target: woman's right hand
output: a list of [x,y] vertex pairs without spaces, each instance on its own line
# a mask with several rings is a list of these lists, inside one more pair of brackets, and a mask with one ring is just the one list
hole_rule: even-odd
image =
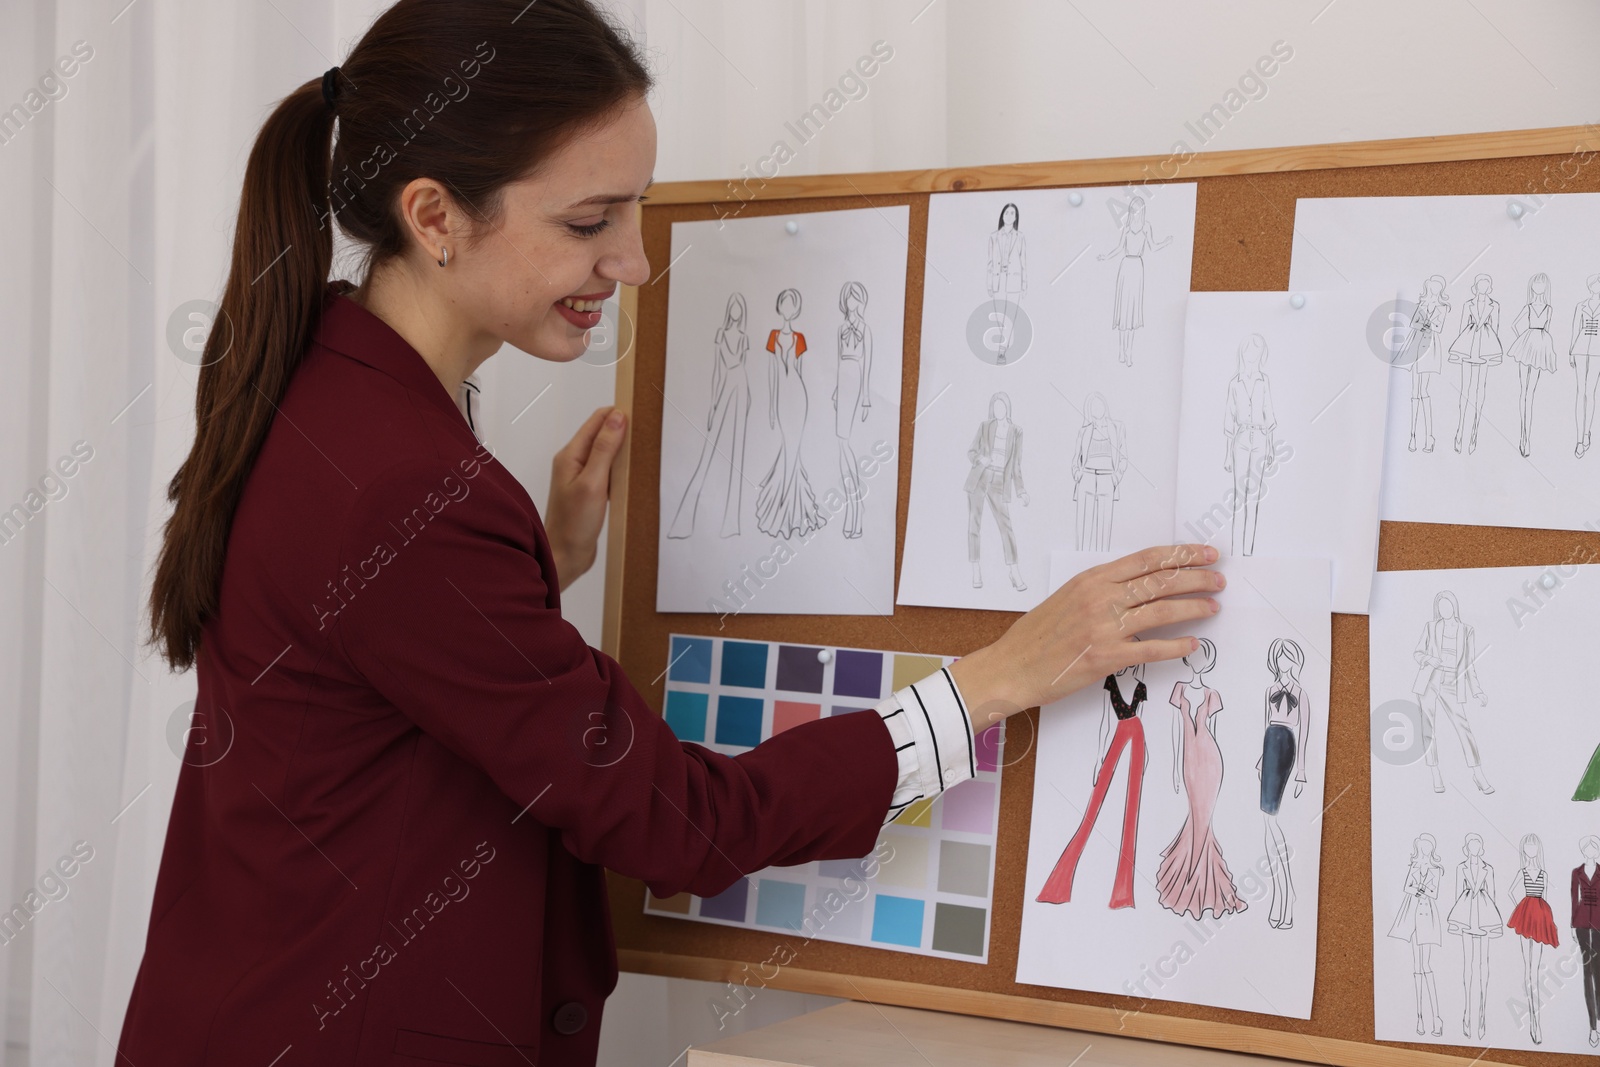
[[1049,595],[1041,604],[1017,619],[1000,639],[960,659],[950,669],[966,701],[975,733],[1016,712],[1050,703],[1133,664],[1178,659],[1198,647],[1194,637],[1138,640],[1135,635],[1152,628],[1209,618],[1220,608],[1214,597],[1192,595],[1214,593],[1225,587],[1223,575],[1204,567],[1218,559],[1217,550],[1208,545],[1187,544],[1153,547],[1083,571]]

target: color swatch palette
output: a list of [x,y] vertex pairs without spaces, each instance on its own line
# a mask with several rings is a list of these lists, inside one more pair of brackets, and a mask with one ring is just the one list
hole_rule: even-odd
[[[983,963],[987,961],[1003,740],[998,724],[977,736],[977,776],[931,800],[917,802],[883,830],[872,853],[860,859],[822,861],[754,872],[715,898],[683,894],[663,900],[646,893],[646,913],[749,928],[788,931],[804,937]],[[953,658],[859,649],[823,647],[683,635],[670,637],[664,716],[678,739],[735,755],[802,722],[871,710],[881,699],[953,662]]]

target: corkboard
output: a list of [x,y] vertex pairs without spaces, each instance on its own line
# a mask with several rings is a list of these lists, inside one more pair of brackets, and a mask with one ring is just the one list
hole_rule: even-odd
[[[1333,1064],[1525,1063],[1538,1067],[1578,1064],[1579,1056],[1470,1049],[1373,1044],[1367,619],[1338,614],[1333,623],[1333,662],[1318,954],[1313,1016],[1305,1022],[1248,1013],[1018,984],[1014,981],[1034,772],[1032,745],[1037,709],[1011,720],[1002,791],[989,962],[979,965],[644,915],[642,883],[612,876],[613,927],[624,969],[804,991],[1121,1033]],[[1197,156],[1176,179],[1198,183],[1193,290],[1286,290],[1296,201],[1300,197],[1495,194],[1600,190],[1600,166],[1576,166],[1577,155],[1600,141],[1586,128]],[[606,642],[631,679],[660,710],[669,634],[673,631],[960,655],[1000,637],[1015,614],[899,606],[892,617],[740,615],[720,628],[716,615],[656,613],[659,462],[669,270],[634,294],[635,350],[619,367],[619,401],[632,410],[631,446],[614,489]],[[651,264],[668,265],[672,222],[904,204],[911,208],[902,411],[914,408],[929,190],[1106,184],[1140,179],[1162,160],[1127,159],[942,171],[788,179],[765,184],[694,183],[654,188],[641,222]],[[1570,559],[1579,545],[1600,552],[1600,534],[1389,523],[1381,528],[1380,570],[1554,564]],[[901,418],[899,544],[904,545],[913,420]],[[784,967],[763,966],[782,943],[794,956]]]

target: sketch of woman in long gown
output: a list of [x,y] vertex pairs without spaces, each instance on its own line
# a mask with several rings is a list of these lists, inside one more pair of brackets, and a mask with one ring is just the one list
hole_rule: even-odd
[[1261,334],[1252,334],[1240,343],[1237,354],[1236,374],[1228,383],[1224,421],[1225,441],[1224,470],[1233,474],[1231,550],[1234,554],[1250,555],[1254,552],[1261,499],[1264,494],[1266,477],[1273,462],[1276,421],[1269,380],[1263,370],[1268,354],[1267,344]]
[[1534,396],[1541,374],[1556,371],[1556,346],[1549,329],[1553,313],[1549,277],[1543,273],[1536,273],[1529,278],[1526,303],[1513,324],[1515,336],[1506,349],[1506,355],[1517,364],[1519,379],[1519,403],[1521,427],[1519,449],[1524,458],[1530,455]]
[[1134,665],[1106,677],[1103,686],[1106,696],[1090,800],[1079,825],[1036,898],[1043,903],[1070,903],[1076,868],[1106,798],[1124,749],[1130,753],[1119,856],[1109,906],[1113,909],[1134,906],[1134,872],[1140,799],[1147,751],[1140,711],[1147,698],[1143,664]]
[[982,519],[986,504],[994,515],[1011,584],[1018,591],[1025,591],[1026,585],[1019,568],[1017,543],[1010,513],[1010,502],[1014,496],[1026,507],[1030,498],[1023,485],[1021,458],[1023,430],[1012,420],[1011,400],[1006,392],[995,392],[990,399],[988,418],[981,422],[968,453],[969,469],[964,485],[968,498],[968,545],[973,587],[982,587],[981,556]]
[[996,362],[1004,364],[1013,335],[1013,321],[1007,303],[1019,307],[1027,288],[1026,241],[1020,230],[1019,209],[1015,203],[1006,203],[1001,210],[996,230],[990,234],[988,244],[987,288],[991,301],[991,321],[1000,329]]
[[1502,936],[1504,924],[1495,900],[1493,868],[1484,858],[1483,838],[1477,833],[1467,833],[1462,850],[1466,858],[1457,865],[1455,900],[1446,918],[1449,932],[1461,935],[1463,951],[1463,985],[1465,1004],[1462,1021],[1463,1036],[1472,1036],[1471,1023],[1476,1006],[1477,1037],[1482,1040],[1486,1033],[1487,988],[1489,977],[1488,940]]
[[1569,348],[1569,365],[1575,369],[1577,390],[1575,410],[1577,426],[1577,443],[1574,455],[1581,458],[1590,448],[1590,436],[1600,382],[1600,319],[1600,273],[1587,278],[1586,285],[1590,295],[1574,309],[1573,336]]
[[1432,966],[1432,951],[1442,943],[1440,919],[1437,902],[1443,871],[1433,835],[1422,833],[1416,838],[1408,866],[1402,903],[1387,935],[1411,944],[1418,1035],[1425,1034],[1424,1008],[1427,1013],[1426,1023],[1435,1037],[1442,1034],[1443,1026],[1435,977]]
[[[699,459],[668,531],[670,538],[685,538],[693,534],[700,495],[714,456],[722,452],[729,458],[729,477],[721,528],[721,537],[737,535],[740,531],[744,452],[750,397],[746,361],[748,347],[746,303],[741,293],[730,294],[721,327],[715,332],[712,377],[712,403],[707,417],[706,430]],[[726,453],[721,447],[725,429],[729,434]]]
[[1431,771],[1434,792],[1445,792],[1437,748],[1437,712],[1442,709],[1456,731],[1464,757],[1477,787],[1485,795],[1494,791],[1481,766],[1481,755],[1466,712],[1466,700],[1470,694],[1482,706],[1487,702],[1476,675],[1474,629],[1460,618],[1458,603],[1454,594],[1446,589],[1435,596],[1432,619],[1426,623],[1413,654],[1418,670],[1413,683],[1413,691],[1420,701],[1424,761]]
[[770,331],[765,350],[774,355],[769,372],[769,424],[780,431],[780,448],[759,488],[756,510],[757,527],[772,536],[806,535],[826,522],[809,483],[802,461],[802,441],[808,410],[808,397],[801,371],[801,357],[807,349],[804,334],[793,330],[792,324],[802,308],[799,291],[788,287],[777,296],[776,311],[783,320],[783,327]]
[[1505,925],[1518,935],[1522,953],[1524,992],[1527,999],[1530,1037],[1535,1044],[1542,1043],[1540,983],[1543,948],[1559,948],[1559,935],[1552,909],[1546,898],[1548,883],[1542,841],[1535,833],[1523,835],[1519,845],[1521,866],[1508,890],[1509,897],[1516,904]]
[[835,433],[838,440],[840,472],[846,501],[843,534],[847,539],[861,537],[862,494],[859,465],[850,440],[855,422],[868,419],[871,404],[870,379],[872,352],[872,334],[863,317],[868,298],[867,290],[861,282],[850,281],[840,290],[839,307],[845,318],[837,333],[838,365],[837,383],[832,397],[835,410]]
[[1114,504],[1119,498],[1119,487],[1127,465],[1124,426],[1122,422],[1111,418],[1107,402],[1101,393],[1093,392],[1085,401],[1083,422],[1078,433],[1071,466],[1077,522],[1076,548],[1080,550],[1108,550],[1110,546]]
[[1460,402],[1454,447],[1457,452],[1462,451],[1464,433],[1470,421],[1470,435],[1466,435],[1467,453],[1475,451],[1485,389],[1487,367],[1498,365],[1502,359],[1502,347],[1499,336],[1499,303],[1491,298],[1492,280],[1486,273],[1475,276],[1472,287],[1473,297],[1464,303],[1460,330],[1449,350],[1448,361],[1461,366]]
[[1261,786],[1259,804],[1265,820],[1267,853],[1272,883],[1269,925],[1282,930],[1293,927],[1294,890],[1290,873],[1291,851],[1277,817],[1291,771],[1294,777],[1294,797],[1300,797],[1306,782],[1305,759],[1311,711],[1307,695],[1298,680],[1306,659],[1303,650],[1293,639],[1277,638],[1270,644],[1266,661],[1273,678],[1264,695],[1265,727],[1262,756],[1256,765]]
[[1451,305],[1445,291],[1446,281],[1441,275],[1433,275],[1426,279],[1411,318],[1406,337],[1396,362],[1409,368],[1411,387],[1411,400],[1409,450],[1416,451],[1419,422],[1424,436],[1423,452],[1431,452],[1434,446],[1432,398],[1431,390],[1434,377],[1443,369],[1444,355],[1442,332]]
[[[1112,327],[1119,333],[1119,361],[1131,367],[1134,335],[1144,324],[1143,315],[1145,276],[1143,257],[1147,251],[1159,251],[1172,242],[1173,235],[1157,240],[1147,220],[1145,199],[1134,195],[1128,202],[1126,216],[1118,220],[1121,227],[1115,248],[1096,257],[1101,261],[1120,255],[1113,299]],[[1114,198],[1107,203],[1115,219],[1121,206],[1119,199]]]
[[1192,673],[1191,680],[1175,684],[1169,701],[1177,711],[1174,721],[1174,791],[1181,787],[1187,792],[1188,814],[1176,837],[1163,852],[1156,880],[1160,904],[1176,913],[1199,919],[1210,909],[1218,919],[1229,913],[1246,910],[1246,903],[1240,898],[1213,831],[1212,822],[1223,779],[1223,758],[1214,734],[1212,719],[1224,707],[1219,693],[1204,684],[1203,675],[1215,666],[1216,650],[1210,639],[1198,638],[1198,648],[1182,660]]

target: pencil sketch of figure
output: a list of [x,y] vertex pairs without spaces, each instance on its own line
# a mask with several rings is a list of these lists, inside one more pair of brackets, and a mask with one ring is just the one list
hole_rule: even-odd
[[1295,894],[1289,867],[1292,851],[1277,817],[1292,770],[1295,797],[1300,797],[1306,782],[1305,761],[1311,711],[1307,695],[1298,680],[1306,659],[1302,647],[1293,639],[1279,638],[1270,642],[1266,662],[1272,677],[1264,698],[1265,725],[1262,755],[1257,764],[1260,787],[1259,806],[1264,816],[1266,846],[1272,885],[1268,922],[1273,928],[1292,929]]
[[999,327],[997,362],[1004,364],[1013,335],[1013,322],[1007,303],[1019,306],[1027,288],[1026,241],[1020,230],[1019,209],[1014,202],[1002,206],[996,230],[989,235],[988,246],[987,288],[991,303],[991,321]]
[[1073,498],[1076,503],[1077,528],[1076,547],[1080,550],[1108,550],[1110,546],[1114,504],[1119,498],[1119,486],[1127,466],[1124,423],[1110,417],[1107,402],[1102,394],[1094,391],[1085,401],[1083,422],[1078,433],[1071,468],[1074,485]]
[[1571,876],[1571,924],[1579,950],[1582,980],[1590,1033],[1588,1041],[1591,1047],[1600,1046],[1600,837],[1589,835],[1580,840],[1579,849],[1585,861],[1573,869]]
[[1476,675],[1474,629],[1461,619],[1456,597],[1451,591],[1441,591],[1434,598],[1432,619],[1426,623],[1414,651],[1414,659],[1419,667],[1412,686],[1420,704],[1425,763],[1431,771],[1434,791],[1443,793],[1445,788],[1439,765],[1437,742],[1437,716],[1441,708],[1456,731],[1466,763],[1479,790],[1486,795],[1494,791],[1481,766],[1481,756],[1465,709],[1469,694],[1482,706],[1487,702]]
[[1463,1036],[1472,1037],[1472,1018],[1477,1018],[1477,1039],[1484,1039],[1486,1032],[1487,989],[1489,977],[1488,940],[1502,936],[1504,924],[1495,900],[1493,867],[1485,860],[1483,839],[1478,833],[1467,833],[1462,850],[1466,858],[1457,865],[1455,901],[1446,917],[1449,932],[1462,937],[1464,1009],[1462,1020]]
[[1517,364],[1519,379],[1520,436],[1519,449],[1524,458],[1530,455],[1534,396],[1541,374],[1556,371],[1556,346],[1549,329],[1553,312],[1549,277],[1543,273],[1536,273],[1529,278],[1526,303],[1513,324],[1515,336],[1506,349],[1506,355]]
[[1575,369],[1577,389],[1576,404],[1577,440],[1575,455],[1581,458],[1590,448],[1590,437],[1596,404],[1596,394],[1600,384],[1600,364],[1595,357],[1600,357],[1600,274],[1593,274],[1585,281],[1590,296],[1578,305],[1574,312],[1572,341],[1569,347],[1569,365]]
[[1445,279],[1437,274],[1426,279],[1411,318],[1397,363],[1409,367],[1411,387],[1410,433],[1408,447],[1410,451],[1417,451],[1419,422],[1423,433],[1423,452],[1432,452],[1434,444],[1432,399],[1431,390],[1434,377],[1443,369],[1444,355],[1442,332],[1450,308]]
[[722,322],[713,339],[711,403],[700,456],[668,531],[670,538],[685,538],[693,534],[702,487],[715,455],[725,455],[729,461],[729,475],[721,527],[721,537],[739,534],[745,443],[750,396],[746,362],[748,346],[746,305],[743,296],[736,292],[729,297]]
[[1252,334],[1240,343],[1237,354],[1236,373],[1228,383],[1224,423],[1225,439],[1224,469],[1233,474],[1233,493],[1231,549],[1234,554],[1252,555],[1255,547],[1260,502],[1273,458],[1276,421],[1268,378],[1264,372],[1268,354],[1267,344],[1261,334]]
[[1122,204],[1116,197],[1107,202],[1120,227],[1116,247],[1096,258],[1101,261],[1120,255],[1113,299],[1112,327],[1119,333],[1119,362],[1132,366],[1134,335],[1144,324],[1143,313],[1145,274],[1143,255],[1149,251],[1159,251],[1172,242],[1173,236],[1156,239],[1146,217],[1146,203],[1142,196],[1132,196],[1128,202],[1125,216],[1118,218]]
[[1527,999],[1530,1038],[1536,1044],[1543,1043],[1540,1017],[1541,965],[1543,949],[1559,947],[1559,936],[1552,909],[1546,898],[1548,883],[1542,842],[1536,834],[1530,833],[1523,836],[1519,845],[1520,869],[1514,877],[1508,894],[1515,906],[1505,925],[1518,935],[1522,953],[1524,993]]
[[[1461,453],[1465,437],[1466,450],[1469,454],[1475,450],[1484,396],[1487,368],[1501,363],[1502,347],[1499,336],[1499,304],[1489,295],[1492,290],[1492,278],[1487,274],[1477,274],[1472,285],[1473,297],[1464,303],[1460,330],[1449,350],[1448,362],[1459,364],[1461,369],[1460,401],[1454,449]],[[1465,432],[1470,423],[1470,434]]]
[[1019,591],[1027,589],[1018,565],[1017,545],[1010,514],[1010,502],[1014,494],[1025,507],[1030,502],[1022,478],[1022,430],[1012,419],[1011,401],[1005,392],[997,392],[991,397],[988,416],[980,425],[968,453],[970,467],[964,487],[968,497],[968,546],[974,588],[982,587],[981,561],[981,528],[985,504],[993,512],[1012,586]]
[[759,488],[756,510],[757,527],[772,536],[803,536],[824,525],[825,518],[816,500],[803,465],[802,442],[808,411],[808,396],[801,370],[801,358],[807,349],[805,336],[791,327],[802,307],[800,292],[790,287],[779,293],[775,306],[784,326],[770,331],[765,348],[773,357],[769,371],[769,425],[779,430],[781,446]]
[[863,283],[851,280],[840,291],[839,304],[844,320],[837,332],[838,367],[837,382],[832,398],[835,411],[835,430],[839,451],[839,466],[845,497],[844,525],[843,534],[848,539],[861,537],[862,491],[858,461],[850,440],[855,422],[868,420],[871,404],[870,382],[871,378],[872,334],[863,316],[869,296]]
[[1432,966],[1433,951],[1442,944],[1441,925],[1437,903],[1443,871],[1434,836],[1423,832],[1415,840],[1408,866],[1401,905],[1388,933],[1389,937],[1405,941],[1411,946],[1416,1010],[1416,1033],[1423,1036],[1430,1028],[1433,1036],[1442,1036],[1443,1026],[1435,977]]

